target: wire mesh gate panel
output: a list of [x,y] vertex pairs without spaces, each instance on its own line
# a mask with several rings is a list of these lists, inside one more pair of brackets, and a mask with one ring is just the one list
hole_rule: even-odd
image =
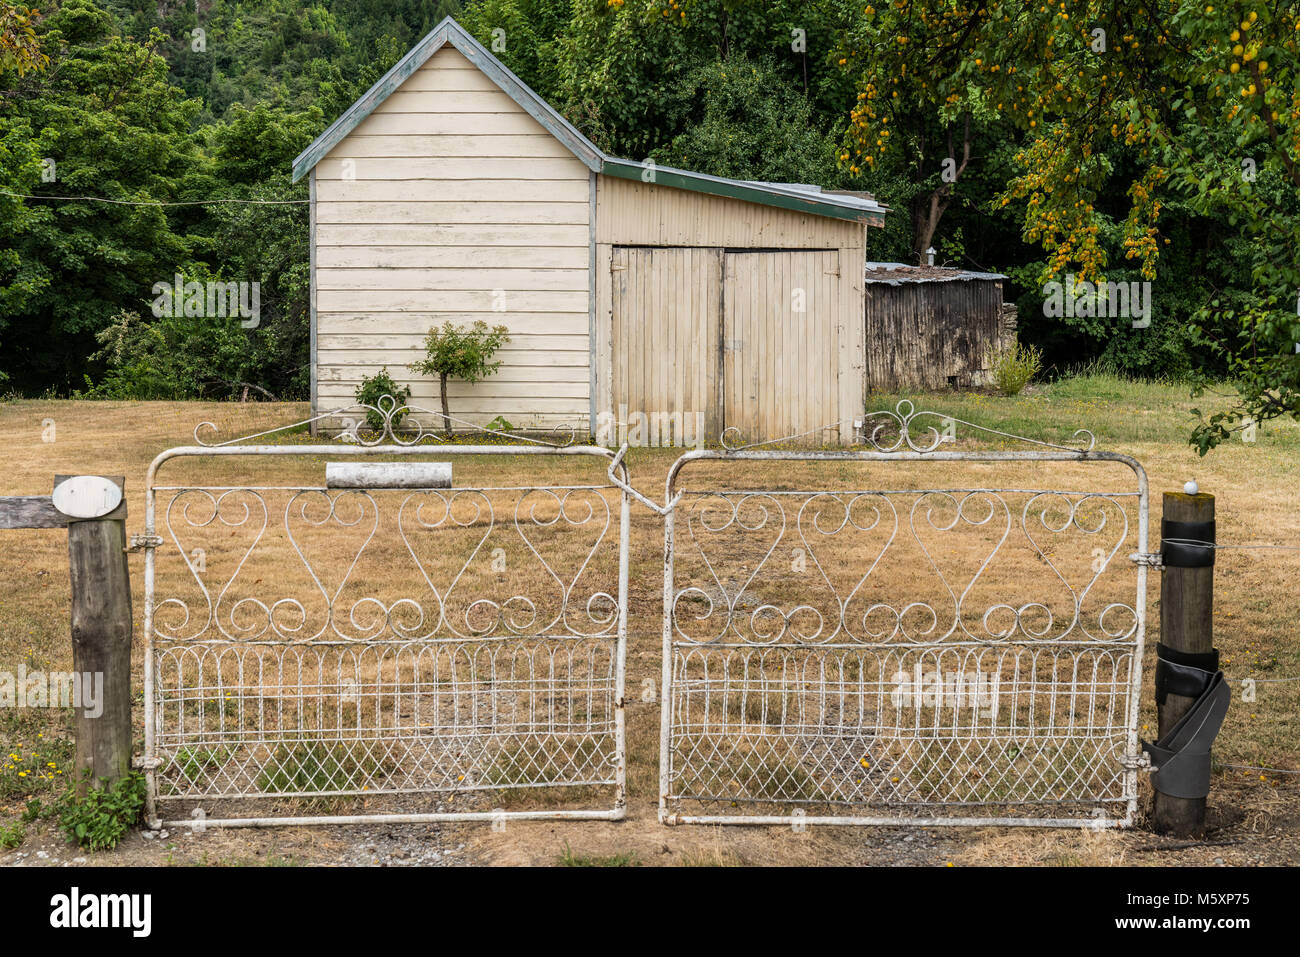
[[912,433],[919,413],[905,401],[894,411],[869,415],[866,450],[835,452],[728,450],[687,452],[669,471],[665,541],[660,818],[664,823],[893,823],[1127,826],[1136,813],[1138,691],[1144,631],[1148,487],[1142,466],[1127,456],[1085,448],[1038,443],[1037,451],[941,451],[958,419]]
[[[623,699],[627,596],[628,497],[603,479],[613,455],[602,448],[543,445],[428,445],[428,432],[397,433],[386,418],[382,432],[345,445],[204,445],[170,449],[155,460],[148,475],[145,585],[146,751],[150,820],[157,826],[165,806],[174,823],[257,824],[383,820],[423,821],[505,817],[622,818],[624,810],[625,761]],[[526,482],[429,488],[429,470],[408,467],[432,454],[468,474],[481,464],[514,469]],[[283,474],[327,471],[326,459],[354,463],[379,459],[372,477],[310,484],[278,481]],[[534,484],[556,467],[599,476],[592,484]],[[185,483],[158,481],[161,467],[187,472]],[[211,480],[234,471],[240,481]]]

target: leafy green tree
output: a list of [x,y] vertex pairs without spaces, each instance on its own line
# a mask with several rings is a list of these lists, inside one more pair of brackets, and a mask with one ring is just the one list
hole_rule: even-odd
[[[152,203],[184,199],[189,181],[201,182],[207,165],[189,125],[198,107],[168,82],[167,64],[156,52],[159,34],[142,43],[113,34],[110,15],[89,0],[68,0],[37,26],[37,35],[52,64],[50,69],[22,77],[11,86],[0,122],[0,141],[20,162],[0,168],[0,185],[14,193],[108,197],[129,202]],[[24,200],[0,229],[0,285],[19,290],[0,299],[0,333],[4,338],[3,369],[20,389],[65,388],[80,382],[96,335],[121,306],[148,300],[153,283],[165,280],[188,262],[190,246],[185,230],[202,214],[193,209],[107,203]],[[53,181],[41,180],[44,169],[55,171]]]
[[425,339],[426,359],[410,364],[411,371],[439,377],[441,405],[445,434],[450,439],[452,431],[447,390],[448,379],[453,377],[475,383],[496,372],[502,362],[492,357],[510,339],[505,326],[490,327],[480,319],[469,328],[461,329],[448,320],[441,329],[431,327]]
[[[303,398],[309,393],[310,272],[308,190],[306,182],[290,185],[291,161],[313,138],[322,116],[315,107],[301,112],[261,104],[250,111],[238,106],[229,112],[225,122],[213,127],[209,143],[221,181],[220,195],[251,201],[211,205],[201,254],[222,280],[260,283],[260,315],[257,327],[239,330],[246,340],[242,360],[237,367],[215,367],[226,382],[253,382],[280,398]],[[231,391],[242,395],[242,386],[235,385]]]
[[315,137],[325,124],[324,115],[318,107],[309,107],[301,112],[260,102],[251,109],[239,104],[233,106],[220,124],[212,125],[210,147],[222,181],[234,185],[250,185],[276,181],[288,189],[292,161]]
[[961,195],[972,163],[987,155],[994,142],[1015,134],[1012,126],[999,122],[999,110],[986,100],[989,94],[960,66],[980,39],[980,4],[931,3],[867,5],[856,12],[857,3],[844,3],[847,27],[835,62],[856,80],[857,90],[838,159],[854,174],[887,163],[892,175],[901,175],[911,186],[906,205],[912,228],[911,261],[922,263],[951,204],[966,197]]
[[[307,220],[304,185],[287,183],[291,158],[448,12],[602,147],[616,154],[728,176],[870,190],[894,211],[869,238],[872,259],[914,259],[933,244],[941,261],[1007,273],[1021,308],[1021,334],[1055,364],[1095,359],[1129,374],[1233,376],[1242,392],[1237,408],[1201,423],[1195,443],[1206,450],[1246,422],[1297,412],[1297,152],[1296,1],[1261,8],[1248,2],[1054,0],[1032,6],[975,0],[897,0],[877,6],[860,0],[588,0],[570,5],[519,0],[368,0],[211,0],[199,6],[135,0],[67,0],[38,14],[0,1],[0,379],[27,392],[78,387],[90,376],[97,394],[300,397],[309,384]],[[1043,283],[1072,273],[1080,278],[1155,281],[1157,308],[1148,329],[1116,317],[1043,315]],[[261,283],[260,324],[149,314],[152,284],[186,278]],[[6,193],[192,204],[140,206],[22,199]]]
[[725,62],[713,62],[700,67],[685,80],[687,92],[703,102],[696,121],[651,155],[660,164],[699,170],[733,178],[829,185],[842,179],[834,158],[833,136],[818,131],[809,101],[800,92],[788,88],[769,61],[751,62],[747,57],[737,56]]
[[38,14],[37,10],[0,1],[0,75],[13,72],[21,75],[31,70],[43,69],[49,59],[40,49],[34,24]]
[[[687,3],[676,0],[608,0],[564,7],[532,0],[485,0],[466,9],[461,21],[481,42],[493,49],[494,30],[504,30],[504,48],[494,52],[605,151],[635,159],[673,155],[693,159],[692,168],[724,176],[723,169],[768,165],[783,180],[799,178],[784,170],[809,168],[806,154],[826,146],[821,140],[837,129],[853,84],[829,60],[843,12],[826,0],[804,3],[782,0],[762,4],[717,0]],[[846,179],[822,159],[810,165],[824,176]],[[710,131],[699,131],[696,146],[678,138],[692,133],[703,117]],[[776,145],[780,160],[756,160],[765,144]],[[788,113],[783,128],[777,126],[782,110]],[[721,148],[716,153],[704,148],[707,142]],[[730,133],[730,147],[718,141]],[[743,96],[756,97],[746,105]]]

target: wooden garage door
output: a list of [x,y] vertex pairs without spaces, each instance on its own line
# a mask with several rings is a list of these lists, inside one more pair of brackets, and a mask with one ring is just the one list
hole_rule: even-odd
[[[725,427],[737,429],[746,443],[822,430],[837,418],[840,356],[837,298],[839,294],[839,252],[833,251],[731,251],[724,253],[724,329]],[[807,437],[814,444],[838,440],[838,429]]]
[[[670,444],[661,425],[665,422],[681,422],[690,443],[694,445],[701,423],[705,439],[715,439],[721,432],[718,373],[721,266],[722,250],[706,248],[662,248],[614,247],[611,262],[613,328],[611,339],[613,414],[623,424],[640,412],[656,427],[647,440],[650,444]],[[679,438],[672,438],[671,444],[683,444]]]
[[825,428],[839,418],[841,350],[839,251],[762,251],[667,247],[614,247],[611,256],[612,310],[611,350],[613,415],[620,424],[633,423],[638,412],[656,428],[639,441],[656,444],[684,444],[665,436],[664,422],[683,422],[691,445],[700,434],[712,442],[726,429],[735,429],[728,441],[753,442],[807,433],[806,445],[838,441],[839,430]]

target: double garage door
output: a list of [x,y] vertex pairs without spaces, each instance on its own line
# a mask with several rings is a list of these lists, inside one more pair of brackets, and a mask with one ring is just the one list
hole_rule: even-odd
[[611,257],[612,326],[611,339],[613,413],[623,422],[638,412],[650,419],[677,418],[702,424],[705,438],[715,439],[726,430],[733,445],[812,432],[804,441],[835,443],[840,439],[842,358],[847,342],[839,250],[735,250],[695,247],[614,247]]

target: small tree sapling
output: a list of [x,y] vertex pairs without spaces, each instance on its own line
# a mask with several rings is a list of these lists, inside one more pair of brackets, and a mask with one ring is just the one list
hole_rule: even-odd
[[440,394],[445,436],[450,438],[452,433],[447,388],[448,378],[455,377],[473,384],[496,372],[502,361],[492,358],[509,339],[505,326],[490,327],[480,319],[467,329],[457,327],[449,321],[440,330],[436,327],[430,329],[425,340],[426,359],[409,365],[412,371],[427,375],[438,375],[440,383]]

